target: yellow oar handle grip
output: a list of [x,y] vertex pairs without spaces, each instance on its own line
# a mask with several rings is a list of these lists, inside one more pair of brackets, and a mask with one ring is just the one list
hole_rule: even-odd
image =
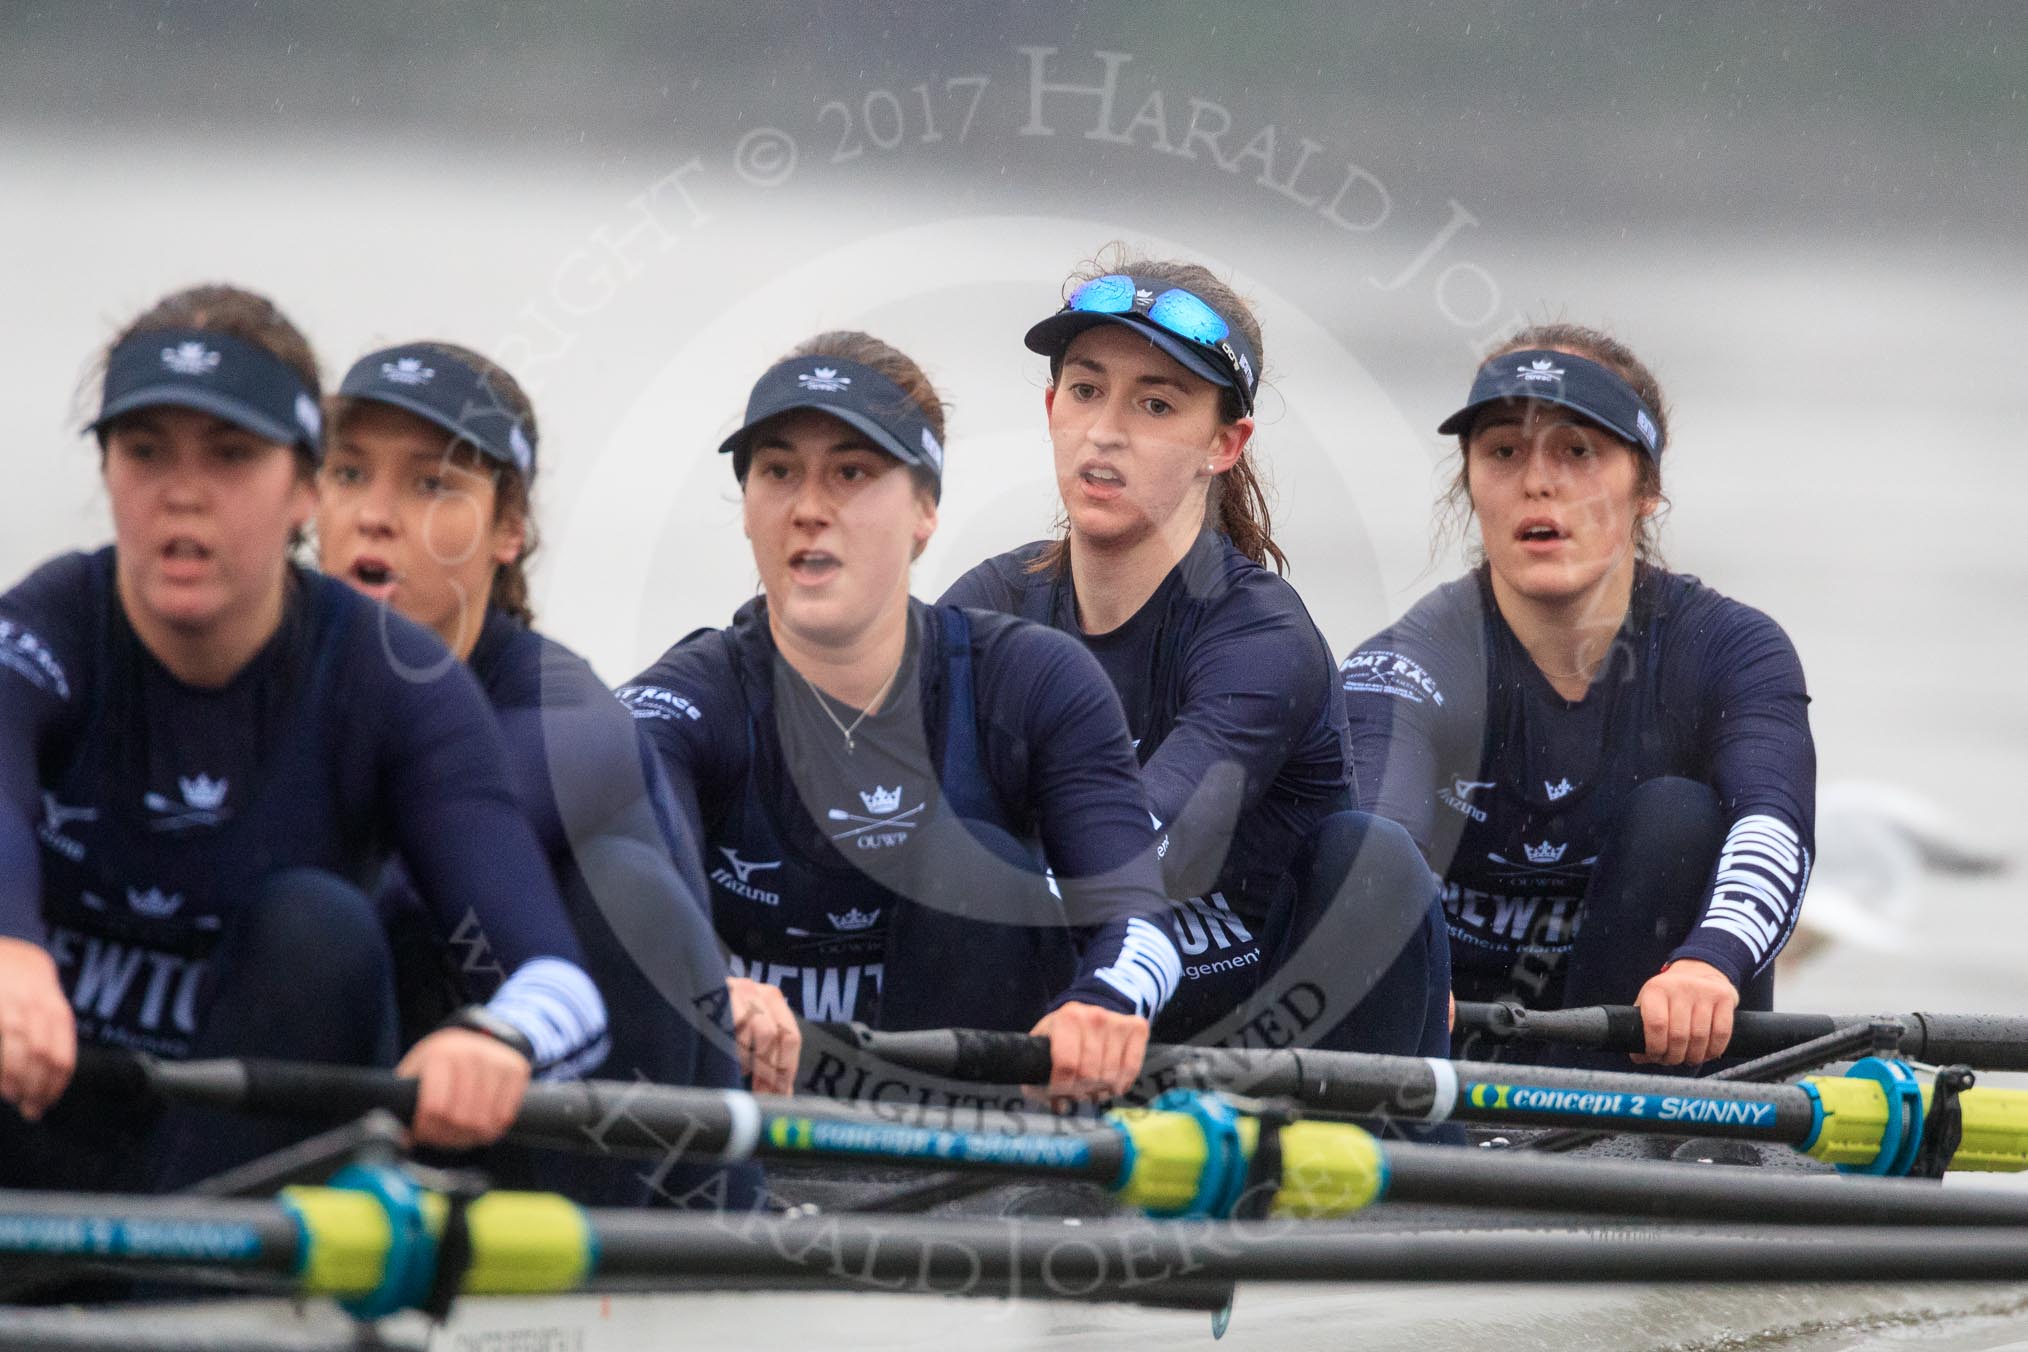
[[1369,1132],[1348,1123],[1298,1121],[1281,1127],[1282,1179],[1272,1210],[1273,1215],[1308,1218],[1346,1216],[1369,1206],[1385,1194],[1388,1168],[1380,1144]]
[[[1810,1156],[1852,1172],[1900,1175],[1908,1172],[1920,1146],[1923,1127],[1934,1096],[1933,1086],[1919,1083],[1904,1064],[1863,1058],[1845,1077],[1813,1076],[1802,1082],[1818,1104],[1816,1128],[1800,1148]],[[1973,1086],[1957,1097],[1963,1136],[1949,1166],[1954,1171],[2028,1171],[2028,1091]]]
[[[1257,1118],[1239,1116],[1216,1097],[1174,1090],[1152,1108],[1119,1110],[1107,1118],[1127,1139],[1127,1160],[1118,1191],[1123,1200],[1155,1216],[1229,1216],[1242,1195],[1262,1128]],[[1375,1202],[1386,1189],[1386,1164],[1379,1145],[1368,1132],[1350,1124],[1296,1121],[1278,1128],[1282,1167],[1269,1213],[1284,1216],[1319,1217],[1347,1215]]]
[[[437,1277],[438,1249],[450,1203],[441,1195],[416,1189],[398,1170],[354,1167],[342,1172],[333,1187],[294,1187],[283,1190],[281,1201],[294,1213],[300,1233],[298,1284],[303,1293],[336,1296],[369,1318],[421,1305]],[[471,1201],[464,1212],[470,1257],[458,1286],[461,1294],[542,1294],[578,1289],[597,1266],[597,1242],[585,1212],[572,1201],[552,1193],[490,1192]]]
[[[1975,1086],[1959,1095],[1963,1136],[1950,1165],[1954,1171],[2011,1172],[2028,1170],[2028,1091]],[[1926,1108],[1932,1094],[1929,1086],[1924,1086],[1923,1093]]]
[[491,1192],[470,1202],[466,1217],[473,1250],[461,1289],[470,1294],[533,1294],[571,1291],[582,1287],[597,1265],[597,1241],[585,1212],[574,1201],[556,1194],[523,1192]]

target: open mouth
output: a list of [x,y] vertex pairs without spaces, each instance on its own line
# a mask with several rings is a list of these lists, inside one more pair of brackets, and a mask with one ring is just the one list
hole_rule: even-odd
[[391,590],[399,580],[391,565],[383,560],[370,556],[356,559],[348,571],[348,575],[357,587],[370,594],[383,594]]
[[1124,481],[1116,469],[1108,465],[1097,463],[1089,463],[1079,468],[1078,475],[1081,482],[1102,492],[1116,492],[1124,488]]
[[211,551],[196,540],[185,537],[178,537],[168,542],[163,548],[162,555],[167,560],[183,562],[201,562],[211,557]]
[[1516,538],[1526,543],[1549,543],[1567,538],[1567,533],[1553,522],[1544,520],[1532,520],[1523,523],[1516,532]]
[[836,556],[822,550],[806,550],[793,553],[789,559],[790,572],[796,581],[809,586],[820,583],[835,575],[842,567],[842,562]]

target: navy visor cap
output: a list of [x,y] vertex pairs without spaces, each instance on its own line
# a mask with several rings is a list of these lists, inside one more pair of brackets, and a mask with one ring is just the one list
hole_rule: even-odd
[[1655,458],[1664,449],[1659,420],[1630,384],[1610,368],[1588,359],[1556,350],[1528,349],[1497,356],[1480,366],[1465,404],[1437,427],[1439,435],[1467,435],[1478,413],[1488,405],[1515,399],[1539,400],[1571,409]]
[[925,471],[940,488],[945,450],[920,406],[907,392],[879,371],[856,362],[830,356],[796,357],[771,367],[753,387],[742,425],[722,442],[719,453],[735,455],[735,472],[744,477],[754,428],[783,413],[806,409],[832,415],[866,436],[874,446],[912,468]]
[[422,418],[470,445],[492,460],[516,469],[525,477],[532,477],[536,466],[536,439],[523,420],[503,399],[483,373],[436,344],[414,343],[383,349],[360,358],[346,374],[338,390],[340,396],[389,404]]
[[1062,310],[1032,326],[1023,337],[1027,349],[1050,358],[1054,369],[1079,334],[1102,323],[1128,326],[1196,376],[1236,392],[1245,415],[1253,413],[1259,380],[1259,358],[1238,324],[1194,293],[1158,280],[1121,273],[1101,276],[1084,282],[1071,293]]
[[321,455],[321,412],[313,390],[292,367],[261,346],[229,335],[197,329],[174,328],[137,332],[115,346],[108,356],[99,412],[86,429],[103,440],[112,423],[125,414],[156,406],[176,406],[210,414],[271,442],[299,447],[314,459]]

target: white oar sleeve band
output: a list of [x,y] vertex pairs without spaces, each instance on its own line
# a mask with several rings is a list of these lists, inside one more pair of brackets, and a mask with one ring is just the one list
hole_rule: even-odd
[[1459,1088],[1459,1083],[1454,1066],[1448,1060],[1425,1058],[1425,1064],[1430,1067],[1434,1083],[1432,1103],[1425,1113],[1426,1121],[1444,1121],[1451,1117],[1456,1105]]

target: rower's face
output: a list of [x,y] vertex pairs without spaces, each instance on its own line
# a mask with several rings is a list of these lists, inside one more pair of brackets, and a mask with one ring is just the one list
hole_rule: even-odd
[[388,405],[362,401],[334,428],[320,475],[320,501],[316,519],[321,569],[437,632],[454,651],[463,655],[484,611],[495,570],[520,557],[526,528],[518,514],[500,515],[494,478],[469,449],[453,454],[445,431],[425,419]]
[[291,537],[305,526],[315,506],[314,486],[302,475],[294,449],[202,412],[172,406],[154,406],[123,417],[108,431],[102,471],[112,510],[123,599],[170,628],[197,633],[238,615],[258,612],[280,589]]
[[1044,394],[1059,492],[1073,533],[1108,549],[1129,546],[1162,530],[1182,514],[1189,514],[1192,526],[1202,519],[1209,482],[1236,461],[1253,429],[1251,418],[1224,424],[1220,414],[1220,389],[1185,369],[1129,327],[1102,323],[1078,335],[1066,350],[1057,382]]
[[1622,440],[1557,405],[1531,400],[1518,400],[1488,408],[1475,423],[1465,445],[1468,483],[1489,564],[1516,593],[1545,601],[1563,601],[1587,592],[1616,568],[1631,563],[1638,524],[1657,504],[1639,495],[1639,453]]
[[936,505],[916,484],[908,469],[844,422],[815,410],[794,410],[762,424],[753,434],[751,458],[743,489],[743,519],[773,620],[814,644],[846,646],[907,601],[910,563],[932,536],[937,522]]

